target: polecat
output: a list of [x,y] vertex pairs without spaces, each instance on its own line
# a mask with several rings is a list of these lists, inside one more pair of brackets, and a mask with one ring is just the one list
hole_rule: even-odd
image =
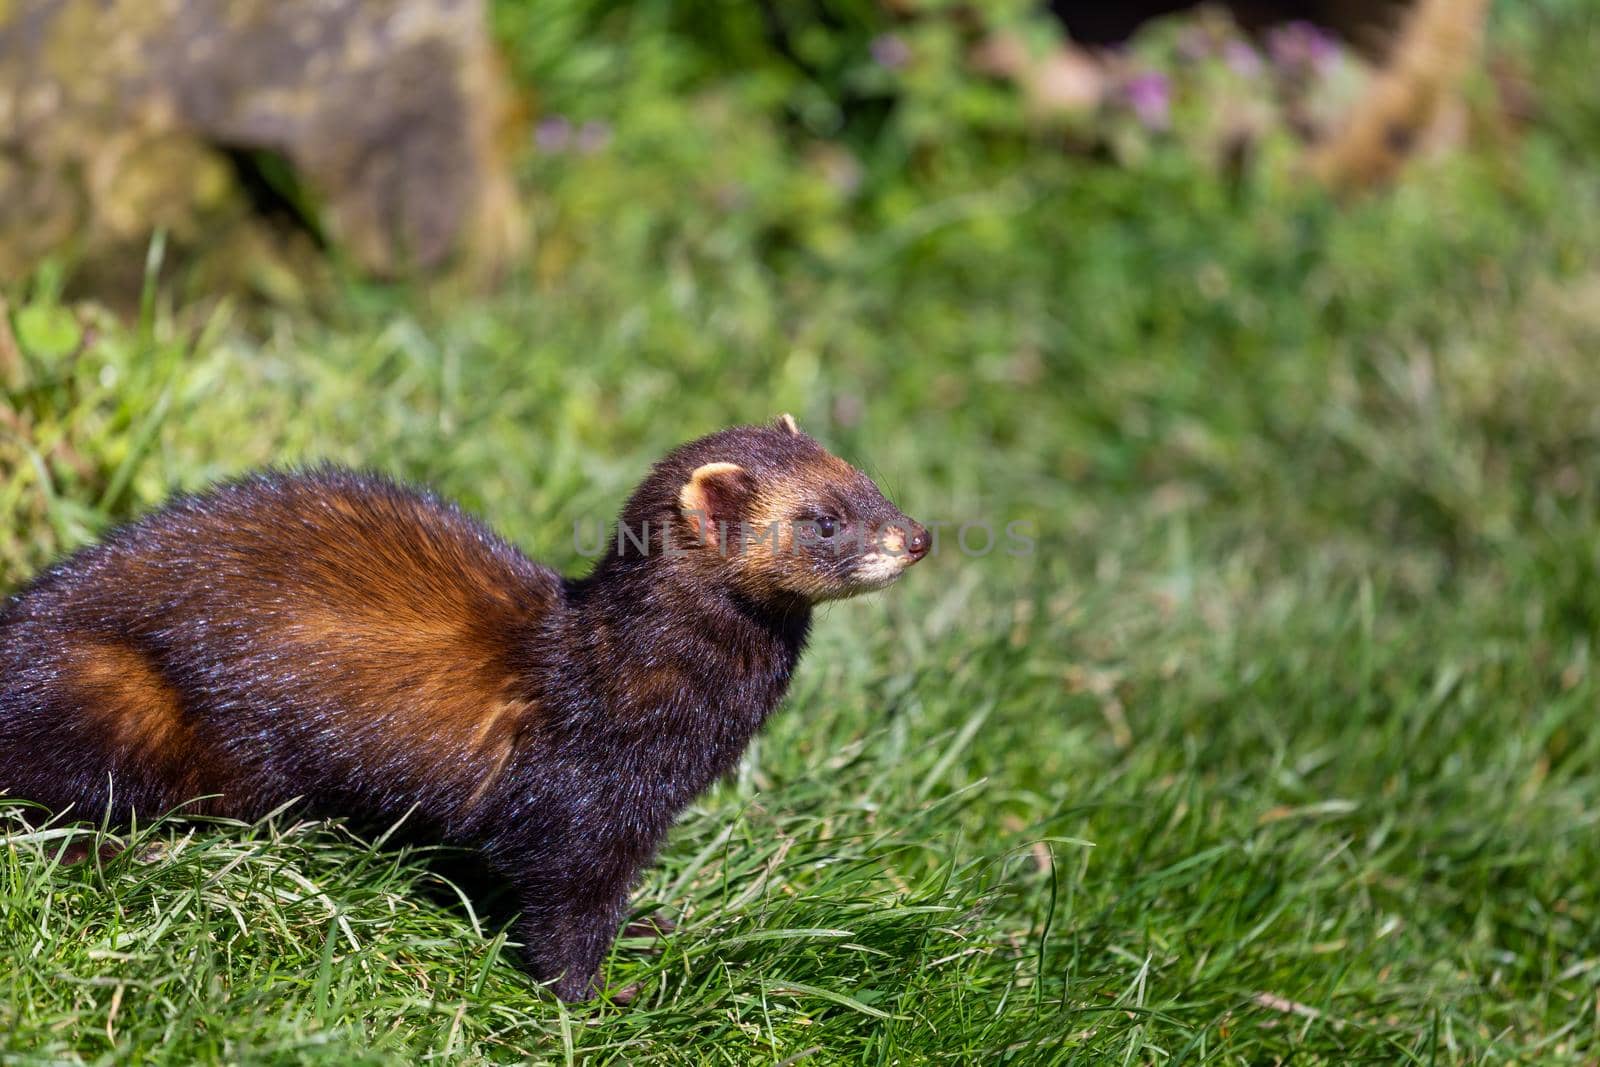
[[567,579],[526,557],[452,504],[375,476],[331,468],[257,475],[173,502],[48,569],[0,610],[0,790],[90,819],[187,811],[256,818],[297,797],[311,814],[409,822],[434,838],[477,848],[522,904],[518,930],[528,967],[566,1000],[590,996],[635,879],[684,805],[730,768],[784,693],[807,636],[812,604],[886,586],[929,549],[929,534],[890,504],[869,478],[823,449],[786,415],[771,426],[730,428],[677,448],[657,464],[623,507],[613,541],[587,578]]

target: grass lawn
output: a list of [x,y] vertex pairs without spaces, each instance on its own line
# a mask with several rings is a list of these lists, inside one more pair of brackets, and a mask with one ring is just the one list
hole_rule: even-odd
[[[887,593],[823,609],[791,695],[739,770],[687,812],[636,899],[680,924],[666,939],[623,938],[604,969],[611,986],[643,985],[632,1006],[555,1004],[514,966],[502,919],[445,881],[437,858],[286,816],[252,827],[157,823],[106,863],[58,864],[73,829],[6,799],[0,810],[0,1062],[1156,1063],[1217,1062],[1594,1063],[1600,1052],[1600,254],[1600,112],[1590,95],[1597,20],[1579,4],[1550,1],[1509,26],[1546,89],[1541,117],[1510,146],[1420,168],[1396,191],[1338,206],[1270,168],[1225,182],[1173,153],[1128,170],[974,135],[941,153],[869,158],[867,192],[847,196],[811,165],[758,86],[684,79],[657,54],[667,31],[642,14],[554,73],[556,105],[611,93],[604,150],[540,156],[525,175],[539,236],[534,262],[499,295],[477,300],[349,283],[319,314],[272,312],[155,288],[134,322],[69,305],[52,270],[10,296],[20,356],[0,405],[0,588],[166,496],[257,465],[331,458],[435,485],[549,563],[581,571],[572,524],[608,518],[653,458],[681,439],[782,411],[875,476],[911,516],[947,523],[939,553]],[[1036,534],[1032,553],[954,551],[958,523],[1018,521]]]

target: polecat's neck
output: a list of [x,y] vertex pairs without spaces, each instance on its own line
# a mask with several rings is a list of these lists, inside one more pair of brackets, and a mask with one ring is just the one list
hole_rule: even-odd
[[601,559],[587,577],[566,581],[567,606],[578,624],[606,632],[623,648],[635,648],[648,654],[661,652],[661,644],[668,641],[677,651],[703,644],[712,654],[719,650],[751,668],[774,666],[792,667],[803,648],[810,626],[811,607],[800,598],[774,603],[757,602],[681,561],[663,557],[621,557],[613,551]]
[[557,675],[572,683],[562,688],[587,694],[581,716],[600,715],[601,731],[627,752],[634,778],[653,782],[663,810],[679,806],[730,769],[786,692],[809,630],[810,607],[798,603],[784,611],[749,603],[727,590],[710,587],[668,560],[606,560],[589,577],[565,582],[566,603],[559,626]]

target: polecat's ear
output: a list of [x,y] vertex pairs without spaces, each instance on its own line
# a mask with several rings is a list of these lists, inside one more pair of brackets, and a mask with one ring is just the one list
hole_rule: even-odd
[[739,465],[729,462],[712,462],[696,468],[681,488],[678,501],[680,511],[703,543],[717,544],[719,523],[735,524],[741,519],[741,508],[754,485],[754,479]]
[[794,417],[788,413],[781,413],[775,421],[776,427],[785,431],[792,435],[797,435],[801,433],[800,427]]

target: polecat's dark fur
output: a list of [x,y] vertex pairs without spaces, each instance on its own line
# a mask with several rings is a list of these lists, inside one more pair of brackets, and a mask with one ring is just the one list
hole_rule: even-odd
[[[730,428],[679,448],[660,461],[625,505],[620,536],[587,578],[567,579],[527,558],[449,503],[376,477],[333,469],[257,475],[171,504],[47,570],[0,611],[0,790],[90,818],[187,810],[253,818],[297,797],[314,814],[410,821],[442,840],[473,845],[515,889],[523,909],[519,932],[531,970],[566,999],[589,996],[638,871],[650,860],[677,812],[733,764],[784,692],[807,635],[812,603],[884,585],[927,550],[927,533],[896,510],[864,475],[826,452],[785,416],[775,426]],[[739,538],[739,523],[770,536]]]

